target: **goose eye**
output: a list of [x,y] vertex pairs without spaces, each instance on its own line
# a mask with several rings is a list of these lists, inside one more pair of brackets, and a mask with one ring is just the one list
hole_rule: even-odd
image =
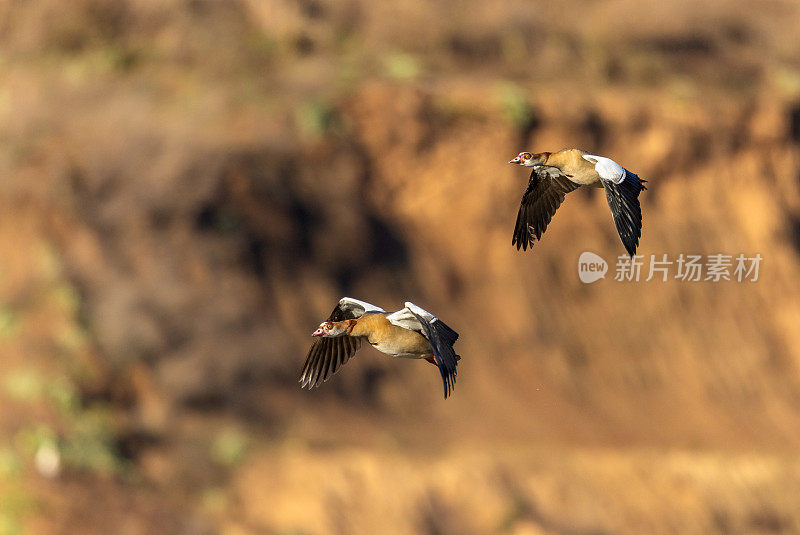
[[523,153],[523,159],[527,160],[531,158],[533,156],[529,153]]

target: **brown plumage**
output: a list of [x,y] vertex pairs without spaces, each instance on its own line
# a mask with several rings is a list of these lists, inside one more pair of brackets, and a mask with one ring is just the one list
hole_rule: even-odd
[[365,340],[376,349],[393,357],[423,359],[436,365],[443,379],[445,398],[449,395],[455,383],[457,363],[460,358],[453,350],[453,346],[459,335],[433,315],[410,302],[406,302],[405,308],[390,314],[380,308],[365,302],[346,297],[341,299],[326,322],[322,323],[313,335],[319,338],[310,349],[301,373],[300,382],[302,386],[310,388],[318,386],[337,371],[346,362],[351,358]]
[[638,194],[645,189],[644,182],[635,174],[607,158],[590,154],[578,149],[564,149],[554,153],[546,152],[534,154],[523,152],[509,162],[532,168],[528,186],[522,197],[511,244],[525,250],[541,237],[559,206],[563,203],[566,194],[582,186],[604,188],[618,233],[628,254],[634,256],[641,235],[642,217]]
[[364,315],[355,320],[348,320],[356,323],[350,332],[350,336],[360,336],[365,338],[368,343],[383,353],[395,356],[406,356],[417,355],[421,358],[433,356],[433,349],[429,341],[419,332],[400,327],[390,322],[387,318],[388,313],[374,313]]

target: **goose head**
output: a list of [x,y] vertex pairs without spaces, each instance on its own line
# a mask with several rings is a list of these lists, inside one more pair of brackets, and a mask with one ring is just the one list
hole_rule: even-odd
[[528,152],[521,152],[514,158],[507,163],[516,164],[527,167],[532,167],[545,164],[550,154],[549,152],[538,153],[532,154]]
[[336,337],[344,335],[350,325],[348,321],[341,322],[322,322],[319,326],[312,334],[312,336],[317,337],[321,336],[324,337]]

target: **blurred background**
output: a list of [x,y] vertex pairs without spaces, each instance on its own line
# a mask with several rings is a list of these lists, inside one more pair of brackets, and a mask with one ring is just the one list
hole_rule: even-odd
[[[796,1],[464,0],[370,2],[366,0],[0,0],[0,534],[491,534],[530,535],[800,533],[800,42],[800,5]],[[512,228],[529,173],[505,162],[521,151],[557,150],[575,146],[613,158],[648,179],[640,254],[762,254],[758,282],[613,282],[614,262],[623,251],[601,191],[572,193],[532,253],[511,248]],[[314,330],[344,294],[394,310],[409,299],[435,313],[461,333],[459,379],[453,397],[444,401],[439,374],[427,363],[385,358],[368,346],[317,391],[302,391],[296,382]],[[589,249],[610,261],[608,279],[586,286],[577,278],[577,258]]]

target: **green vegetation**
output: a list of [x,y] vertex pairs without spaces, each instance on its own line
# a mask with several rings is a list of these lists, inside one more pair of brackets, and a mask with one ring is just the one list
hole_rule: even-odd
[[383,65],[386,75],[393,79],[401,81],[410,80],[418,77],[422,72],[422,66],[420,62],[415,56],[404,53],[396,53],[383,58]]
[[245,457],[249,446],[247,435],[236,429],[228,428],[221,431],[215,438],[212,444],[210,452],[211,458],[216,462],[222,466],[229,467],[233,467],[241,463]]
[[9,308],[0,308],[0,340],[10,338],[14,336],[18,329],[18,316],[14,311]]
[[335,110],[331,103],[323,99],[314,99],[300,105],[296,110],[295,115],[295,121],[300,131],[305,135],[312,138],[318,138],[322,137],[334,127],[337,121]]
[[38,372],[38,371],[32,368],[27,367],[12,370],[5,374],[2,381],[4,392],[13,399],[24,402],[33,402],[38,400],[42,397],[45,390],[44,380]]
[[[31,408],[35,417],[34,421],[14,434],[13,447],[0,453],[0,474],[12,473],[20,467],[37,465],[39,471],[58,470],[62,468],[89,472],[103,476],[120,473],[125,465],[116,448],[116,433],[111,412],[101,403],[84,404],[73,374],[83,368],[79,364],[88,336],[80,322],[81,298],[73,286],[62,280],[60,262],[54,248],[44,245],[38,248],[37,265],[40,285],[31,301],[26,307],[33,307],[38,302],[48,307],[56,317],[66,321],[55,321],[52,327],[52,337],[60,357],[55,371],[45,373],[39,367],[26,365],[8,369],[2,377],[2,392],[11,400]],[[22,311],[4,324],[25,324],[27,309]],[[3,332],[3,316],[0,312],[0,332]]]
[[532,107],[528,101],[524,90],[515,84],[509,82],[505,82],[498,85],[495,92],[498,101],[508,121],[517,129],[525,128],[534,119],[534,112]]
[[15,484],[10,489],[0,490],[0,535],[21,535],[25,533],[23,522],[24,518],[32,512],[35,508],[35,504],[30,495],[19,486]]
[[790,96],[795,98],[800,95],[800,69],[794,68],[787,66],[780,66],[771,71],[770,81],[775,88],[783,94]]
[[120,456],[115,446],[116,436],[111,414],[103,408],[96,407],[79,411],[70,421],[61,445],[62,456],[65,467],[86,471],[105,476],[121,473],[125,467],[124,461]]

